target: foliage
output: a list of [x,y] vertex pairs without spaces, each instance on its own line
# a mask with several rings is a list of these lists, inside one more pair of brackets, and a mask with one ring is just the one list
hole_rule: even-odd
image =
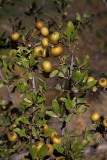
[[[11,49],[7,55],[1,55],[0,60],[0,67],[1,71],[0,74],[2,81],[0,87],[6,86],[10,96],[10,100],[13,106],[5,108],[1,107],[1,117],[3,117],[0,122],[0,126],[4,126],[8,128],[8,132],[13,131],[18,134],[18,139],[14,142],[9,142],[6,135],[0,143],[3,147],[0,147],[0,153],[1,157],[7,160],[15,153],[19,153],[23,151],[29,151],[30,155],[27,155],[27,160],[34,159],[40,160],[49,158],[53,155],[56,156],[55,152],[57,152],[57,155],[62,155],[68,159],[79,160],[84,157],[82,151],[89,143],[91,140],[91,134],[86,133],[86,130],[79,136],[76,130],[72,130],[70,131],[66,130],[66,127],[62,127],[64,134],[58,136],[62,136],[62,144],[54,143],[54,152],[49,155],[47,153],[49,149],[46,144],[51,142],[51,137],[55,130],[51,127],[46,130],[45,125],[49,123],[52,117],[56,118],[63,119],[62,126],[70,121],[72,122],[74,116],[82,115],[87,109],[87,103],[86,96],[89,91],[93,92],[97,90],[98,86],[97,84],[97,80],[87,82],[89,75],[89,56],[87,55],[81,60],[77,57],[75,57],[75,49],[77,45],[77,34],[81,29],[88,21],[89,15],[84,15],[84,21],[81,20],[79,13],[77,14],[74,22],[70,20],[67,23],[67,13],[66,11],[72,1],[73,0],[54,0],[58,14],[58,22],[54,23],[56,18],[49,18],[42,24],[46,24],[49,29],[50,33],[60,30],[60,39],[57,45],[61,46],[65,52],[65,54],[63,53],[57,57],[52,57],[50,51],[52,47],[57,46],[50,43],[50,45],[43,49],[46,49],[46,59],[41,56],[35,56],[34,52],[34,48],[41,45],[41,39],[44,37],[40,34],[40,30],[36,29],[35,26],[30,30],[25,29],[22,24],[22,20],[15,19],[13,23],[10,18],[10,23],[12,24],[14,33],[16,31],[20,33],[20,38],[18,41],[14,41],[10,38],[4,38],[5,32],[0,38],[0,45],[7,47],[11,47]],[[52,88],[59,91],[59,93],[53,100],[52,98],[51,106],[45,106],[48,99],[46,96],[46,92],[48,91],[48,84],[45,80],[45,78],[51,79],[55,77],[58,81],[55,87]],[[42,8],[38,6],[36,2],[33,2],[26,15],[30,16],[33,15],[37,21],[38,17],[37,12],[42,15]],[[41,63],[45,60],[49,59],[50,57],[54,59],[52,64],[53,68],[52,72],[46,73],[43,69]],[[14,100],[12,97],[12,93],[16,93],[17,90],[20,94],[21,102],[17,107]],[[38,150],[38,146],[36,144],[39,140],[45,143]],[[22,73],[23,71],[23,77],[15,71],[19,68]],[[6,105],[7,107],[6,101],[2,100],[0,102],[1,106]],[[18,25],[14,25],[17,20]],[[59,61],[56,65],[56,59]],[[65,20],[66,24],[63,24]],[[64,83],[60,83],[61,80]],[[66,82],[68,85],[66,88]],[[62,96],[64,92],[66,94]]]

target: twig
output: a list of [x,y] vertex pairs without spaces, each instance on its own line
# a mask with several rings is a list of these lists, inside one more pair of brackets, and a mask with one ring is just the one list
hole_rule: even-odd
[[74,62],[74,58],[72,53],[70,65],[70,71],[69,76],[71,79],[72,75]]
[[[37,91],[36,90],[35,78],[34,75],[33,75],[32,82],[33,92]],[[33,72],[31,73],[33,74]]]
[[[8,84],[5,84],[6,87],[9,94],[9,97],[14,106],[15,107],[16,107],[13,97],[12,97],[10,88],[9,88]],[[0,76],[3,81],[5,81],[5,79],[2,73],[1,68],[0,71]]]

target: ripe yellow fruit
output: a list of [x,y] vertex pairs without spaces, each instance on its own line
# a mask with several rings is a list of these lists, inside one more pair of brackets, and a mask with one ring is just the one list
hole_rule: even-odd
[[54,146],[51,144],[46,144],[47,150],[46,151],[46,155],[48,155],[48,156],[53,154],[54,150]]
[[46,56],[46,50],[45,48],[44,50],[42,46],[38,46],[34,48],[33,52],[35,57],[41,57],[45,58]]
[[47,38],[43,38],[41,41],[42,46],[47,47],[49,46],[49,40]]
[[48,36],[49,32],[48,28],[46,27],[42,27],[40,30],[41,35],[44,36]]
[[53,44],[58,44],[59,40],[60,40],[60,36],[59,32],[55,32],[51,34],[50,37],[50,42]]
[[54,143],[61,144],[62,142],[62,138],[60,137],[55,136],[51,137],[51,142]]
[[14,32],[16,33],[13,33],[10,37],[12,41],[18,41],[20,37],[19,33],[18,32]]
[[58,56],[62,54],[63,52],[63,48],[60,46],[55,46],[57,47],[52,47],[50,51],[50,53],[54,56]]
[[99,113],[93,113],[90,118],[93,122],[95,122],[99,120],[100,118],[101,117]]
[[107,85],[107,79],[105,78],[100,78],[98,81],[98,85],[101,87],[106,87]]
[[52,66],[51,62],[47,61],[44,61],[42,64],[43,71],[48,73],[52,71]]
[[36,144],[37,149],[40,150],[40,149],[44,144],[44,142],[40,141],[39,140]]
[[92,81],[96,79],[95,78],[91,76],[90,75],[87,79],[87,83]]
[[41,29],[44,25],[42,21],[37,21],[35,24],[35,26],[37,29]]
[[46,124],[44,124],[42,130],[44,132],[49,129],[49,126]]
[[107,118],[103,120],[103,125],[106,129],[107,126]]
[[9,132],[7,136],[8,136],[8,140],[11,142],[13,142],[17,140],[18,136],[16,132]]

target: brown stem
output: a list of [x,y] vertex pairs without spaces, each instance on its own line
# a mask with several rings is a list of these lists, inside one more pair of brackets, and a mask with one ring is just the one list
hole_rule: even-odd
[[[32,82],[33,92],[37,91],[36,90],[35,78],[33,74]],[[31,73],[34,74],[34,72]]]

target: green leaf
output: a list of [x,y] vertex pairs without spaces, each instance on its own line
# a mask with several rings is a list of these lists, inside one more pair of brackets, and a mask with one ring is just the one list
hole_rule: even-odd
[[80,65],[80,61],[78,57],[75,58],[78,65]]
[[32,101],[28,100],[30,99],[25,98],[23,102],[20,103],[24,105],[27,107],[32,105]]
[[34,144],[33,146],[29,148],[30,153],[33,160],[37,159],[39,157],[37,156],[38,150],[37,148]]
[[65,77],[63,73],[61,72],[59,72],[58,77],[63,78]]
[[65,34],[68,38],[69,40],[71,37],[71,35],[74,31],[74,25],[70,20],[67,25],[67,28],[65,32],[64,31]]
[[54,131],[54,129],[49,129],[45,131],[44,134],[45,137],[48,137],[52,135]]
[[36,101],[39,103],[44,102],[46,99],[46,97],[41,97]]
[[13,152],[14,152],[14,149],[4,149],[3,152],[4,157],[6,157]]
[[78,82],[80,79],[81,74],[80,71],[75,71],[77,72],[74,72],[72,77],[73,81]]
[[17,84],[17,88],[22,91],[23,91],[27,90],[28,86],[27,81],[24,79],[20,79],[19,83]]
[[82,65],[85,65],[89,63],[89,57],[90,59],[89,55],[86,55],[82,63]]
[[74,87],[71,88],[71,89],[74,93],[78,93],[78,88]]
[[43,86],[41,85],[39,85],[39,90],[42,94],[43,90]]
[[32,100],[33,96],[31,92],[28,92],[26,93],[29,100]]
[[54,112],[58,113],[59,111],[60,113],[60,109],[58,101],[54,99],[52,102],[52,105]]
[[43,82],[44,84],[44,82],[41,78],[37,77],[35,77],[37,81],[38,79],[39,82]]
[[38,120],[38,122],[35,118],[35,122],[38,126],[42,126],[47,123],[47,120]]
[[78,115],[82,113],[80,112],[81,110],[83,114],[85,111],[86,113],[87,108],[86,105],[80,105],[77,109],[77,113]]
[[88,140],[83,140],[79,147],[80,147],[81,151],[84,147],[86,147],[89,142]]
[[68,70],[68,65],[63,65],[62,68],[62,72],[65,74]]
[[35,59],[33,54],[30,54],[29,58],[29,62],[30,66],[34,65],[35,63]]
[[54,71],[50,73],[49,77],[53,77],[57,75],[59,71],[58,70],[54,70]]
[[15,128],[15,130],[14,128],[15,132],[17,132],[20,136],[27,137],[26,132],[26,130],[24,129]]
[[3,60],[3,66],[6,70],[8,65],[7,62]]
[[29,120],[27,118],[23,117],[20,117],[15,120],[15,124],[19,124],[19,122],[21,122],[25,124],[30,124]]
[[26,76],[27,75],[29,79],[33,79],[34,76],[32,72],[26,72]]
[[24,98],[24,101],[30,104],[32,104],[32,101],[27,98]]
[[54,146],[57,151],[62,154],[63,154],[64,150],[64,148],[59,144],[54,143]]
[[62,89],[60,84],[58,84],[54,87],[58,90],[61,90]]
[[23,57],[22,58],[22,64],[24,67],[29,68],[29,60],[27,58]]
[[72,119],[73,115],[74,114],[70,114],[66,117],[65,121],[68,122]]
[[78,104],[83,103],[87,103],[86,99],[82,98],[77,98],[76,103]]
[[66,109],[70,110],[74,108],[76,104],[76,98],[72,99],[74,100],[66,99],[64,100]]
[[67,59],[71,56],[69,55],[64,55],[66,56],[62,56],[61,59],[63,63],[66,63],[66,59]]
[[88,89],[94,86],[97,82],[97,80],[92,80],[94,81],[89,82],[85,85],[81,88],[83,89]]
[[25,55],[30,53],[31,52],[27,47],[19,46],[17,52],[24,55],[25,53]]
[[77,83],[78,81],[78,83],[84,80],[85,76],[86,77],[88,73],[88,71],[84,71],[82,74],[80,71],[75,71],[77,72],[74,72],[72,77],[73,81]]
[[35,128],[33,126],[32,130],[32,134],[35,138],[37,136],[37,132]]
[[17,50],[13,49],[9,52],[10,57],[11,56],[15,56],[17,52]]
[[77,21],[81,21],[81,17],[79,13],[76,13],[76,19]]
[[46,155],[47,154],[46,151],[47,150],[46,145],[43,145],[38,152],[38,157],[39,157],[43,159]]
[[52,111],[46,111],[46,114],[50,116],[51,117],[57,117],[57,115]]

